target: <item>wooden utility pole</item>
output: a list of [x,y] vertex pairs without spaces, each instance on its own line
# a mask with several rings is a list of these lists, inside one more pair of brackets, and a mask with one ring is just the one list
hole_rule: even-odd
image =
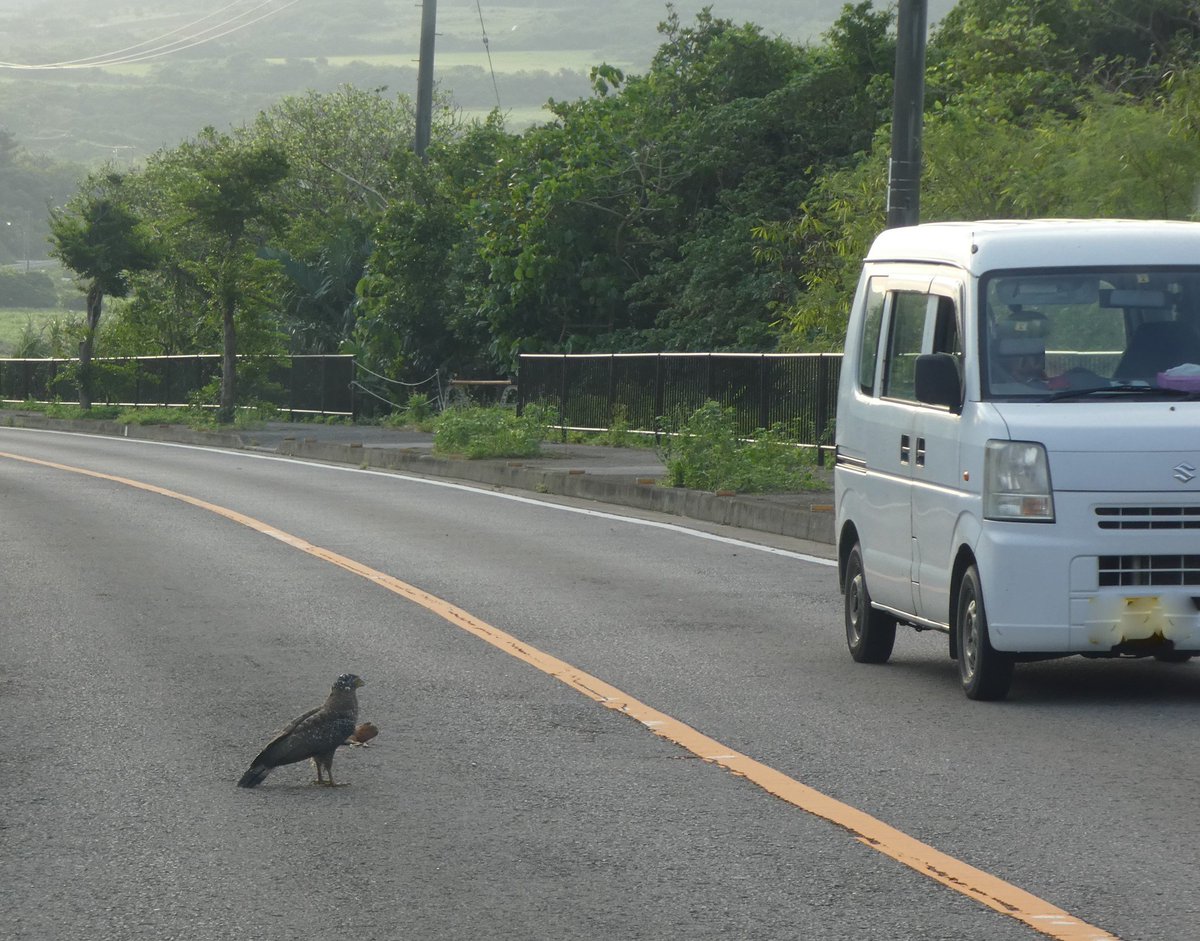
[[914,225],[919,222],[920,192],[922,165],[922,141],[927,21],[927,0],[899,0],[897,19],[897,49],[894,83],[894,107],[888,181],[887,228]]
[[436,30],[436,0],[422,0],[422,14],[419,56],[415,124],[415,138],[414,149],[417,156],[424,161],[431,136],[434,49]]

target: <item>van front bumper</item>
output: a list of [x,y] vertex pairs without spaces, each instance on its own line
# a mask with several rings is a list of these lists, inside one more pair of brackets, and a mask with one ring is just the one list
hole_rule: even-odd
[[[985,522],[975,552],[982,579],[992,645],[999,651],[1038,653],[1149,654],[1176,651],[1200,652],[1200,529],[1112,529],[1101,527],[1097,508],[1132,503],[1129,493],[1111,495],[1055,493],[1057,523],[1049,524]],[[1163,506],[1179,506],[1180,498],[1161,500]],[[1135,502],[1141,506],[1160,505],[1143,497]]]

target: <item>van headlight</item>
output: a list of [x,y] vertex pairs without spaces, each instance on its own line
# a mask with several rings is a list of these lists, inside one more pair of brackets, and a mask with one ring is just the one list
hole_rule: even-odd
[[989,440],[986,446],[984,482],[984,517],[991,520],[1054,522],[1054,508],[1047,455],[1043,445],[1036,442]]

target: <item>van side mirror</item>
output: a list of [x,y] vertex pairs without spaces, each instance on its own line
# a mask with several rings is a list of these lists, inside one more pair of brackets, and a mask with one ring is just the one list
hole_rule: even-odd
[[949,353],[933,353],[918,355],[915,365],[915,392],[917,400],[925,404],[945,406],[953,413],[960,413],[962,404],[962,388],[957,357]]

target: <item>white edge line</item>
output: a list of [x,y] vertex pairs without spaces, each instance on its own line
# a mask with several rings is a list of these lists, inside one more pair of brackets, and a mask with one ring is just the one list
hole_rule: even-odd
[[549,509],[658,529],[827,567],[836,567],[836,561],[818,556],[755,543],[691,528],[677,524],[566,505],[485,488],[485,484],[474,486],[395,471],[369,469],[319,462],[252,451],[191,444],[56,430],[3,426],[1,430],[101,439],[120,443],[156,446],[192,450],[292,464],[344,473],[360,474],[397,479],[483,495]]

